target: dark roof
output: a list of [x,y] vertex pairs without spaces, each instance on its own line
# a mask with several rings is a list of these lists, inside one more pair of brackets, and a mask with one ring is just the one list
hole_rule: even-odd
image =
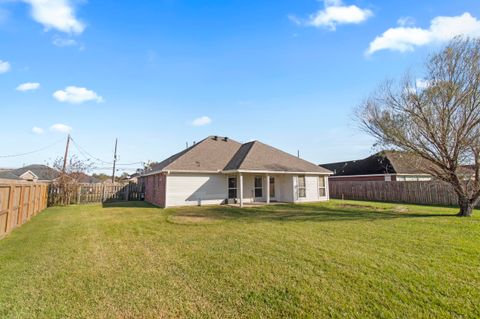
[[9,171],[0,171],[0,179],[18,180],[22,180],[19,177]]
[[33,164],[35,165],[30,165],[17,169],[10,171],[10,172],[19,177],[26,172],[30,171],[37,176],[39,180],[51,181],[59,177],[60,173],[56,170],[48,166],[44,165]]
[[411,154],[397,151],[383,151],[363,159],[351,161],[323,164],[320,165],[334,172],[334,176],[364,175],[385,174],[425,174],[426,168],[427,166],[423,160]]
[[151,171],[145,173],[149,174],[162,171],[176,170],[181,171],[217,171],[242,170],[265,171],[292,172],[303,172],[330,173],[330,171],[292,155],[257,141],[242,144],[231,139],[215,136],[210,136],[205,139],[185,150],[176,154],[153,166]]
[[78,173],[74,175],[78,183],[93,184],[99,183],[101,182],[98,178],[91,176],[88,175],[84,173]]
[[258,141],[254,141],[249,143],[243,144],[227,166],[224,170],[248,170],[271,171],[300,172],[312,172],[331,173],[326,169],[292,155]]

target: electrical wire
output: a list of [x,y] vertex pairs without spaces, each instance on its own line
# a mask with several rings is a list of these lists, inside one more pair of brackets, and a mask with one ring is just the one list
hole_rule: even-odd
[[54,143],[42,148],[32,151],[23,153],[7,155],[0,155],[0,158],[8,158],[19,157],[37,153],[48,149],[64,141],[63,140],[63,139]]
[[[97,161],[103,164],[108,164],[112,165],[115,163],[111,162],[105,161],[99,158],[94,156],[90,153],[84,148],[79,145],[71,136],[70,139],[71,140],[73,144],[77,149],[83,156],[88,157]],[[117,161],[116,165],[119,166],[125,166],[138,165],[143,164],[143,162],[123,163],[118,163]]]

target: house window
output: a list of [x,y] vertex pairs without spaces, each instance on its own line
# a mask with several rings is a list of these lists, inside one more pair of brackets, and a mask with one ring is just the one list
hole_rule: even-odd
[[306,196],[306,184],[305,177],[304,175],[302,176],[298,176],[298,197],[301,198],[305,198]]
[[319,196],[321,197],[325,197],[326,195],[326,181],[325,177],[321,176],[319,176]]
[[254,182],[254,193],[256,198],[263,197],[263,196],[262,177],[255,177]]
[[231,178],[228,178],[228,198],[231,199],[237,198],[237,178],[233,177],[229,177]]

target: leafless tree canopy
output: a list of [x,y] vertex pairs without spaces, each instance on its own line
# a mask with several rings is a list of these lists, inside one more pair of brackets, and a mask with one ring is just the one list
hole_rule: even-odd
[[471,216],[473,207],[480,197],[480,82],[480,39],[455,38],[443,50],[431,56],[425,64],[425,74],[420,88],[415,78],[407,74],[400,82],[387,81],[361,105],[357,114],[361,122],[363,129],[375,137],[380,145],[412,153],[423,159],[428,165],[425,170],[439,179],[451,184],[457,193],[461,210],[459,216]]
[[62,173],[58,179],[55,182],[58,191],[61,195],[59,197],[59,203],[66,205],[71,204],[71,199],[77,191],[77,187],[80,182],[82,177],[92,169],[93,163],[87,160],[80,160],[77,156],[73,155],[66,163],[65,172],[63,172],[63,165],[64,161],[63,157],[57,158],[54,162],[53,167]]

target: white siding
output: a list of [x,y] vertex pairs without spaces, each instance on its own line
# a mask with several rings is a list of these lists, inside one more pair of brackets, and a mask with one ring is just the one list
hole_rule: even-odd
[[[245,203],[250,203],[255,201],[262,202],[266,201],[266,193],[267,189],[266,185],[267,181],[266,174],[243,174],[244,187],[243,196]],[[275,178],[275,196],[274,200],[280,202],[293,202],[293,176],[291,175],[269,174],[269,176]],[[261,198],[254,198],[254,180],[255,176],[262,177],[262,185],[263,189]]]
[[199,205],[211,205],[220,204],[228,197],[227,176],[220,174],[167,174],[166,191],[166,206],[169,207],[176,206]]
[[[217,174],[184,174],[174,173],[167,175],[166,188],[166,207],[196,205],[215,205],[222,204],[228,197],[228,179],[229,175]],[[270,176],[275,178],[276,195],[275,200],[279,202],[311,202],[328,200],[328,179],[326,182],[326,197],[319,197],[319,175],[306,175],[306,198],[298,198],[298,190],[297,188],[298,176],[287,174],[272,174]],[[243,174],[244,188],[243,196],[245,203],[251,203],[255,200],[261,202],[266,201],[266,187],[267,179],[265,174]],[[261,198],[254,198],[254,180],[255,176],[261,176],[263,189]],[[230,175],[230,177],[237,177],[237,192],[240,189],[238,175]]]
[[294,202],[294,176],[292,175],[279,175],[275,177],[278,178],[277,185],[276,185],[280,192],[279,196],[276,197],[277,201],[286,202]]
[[[306,196],[302,198],[298,197],[298,176],[294,176],[293,183],[295,191],[295,202],[311,202],[324,201],[329,199],[328,180],[327,178],[326,183],[326,196],[321,197],[319,193],[319,175],[305,175],[306,192]],[[324,179],[326,177],[320,176]]]

